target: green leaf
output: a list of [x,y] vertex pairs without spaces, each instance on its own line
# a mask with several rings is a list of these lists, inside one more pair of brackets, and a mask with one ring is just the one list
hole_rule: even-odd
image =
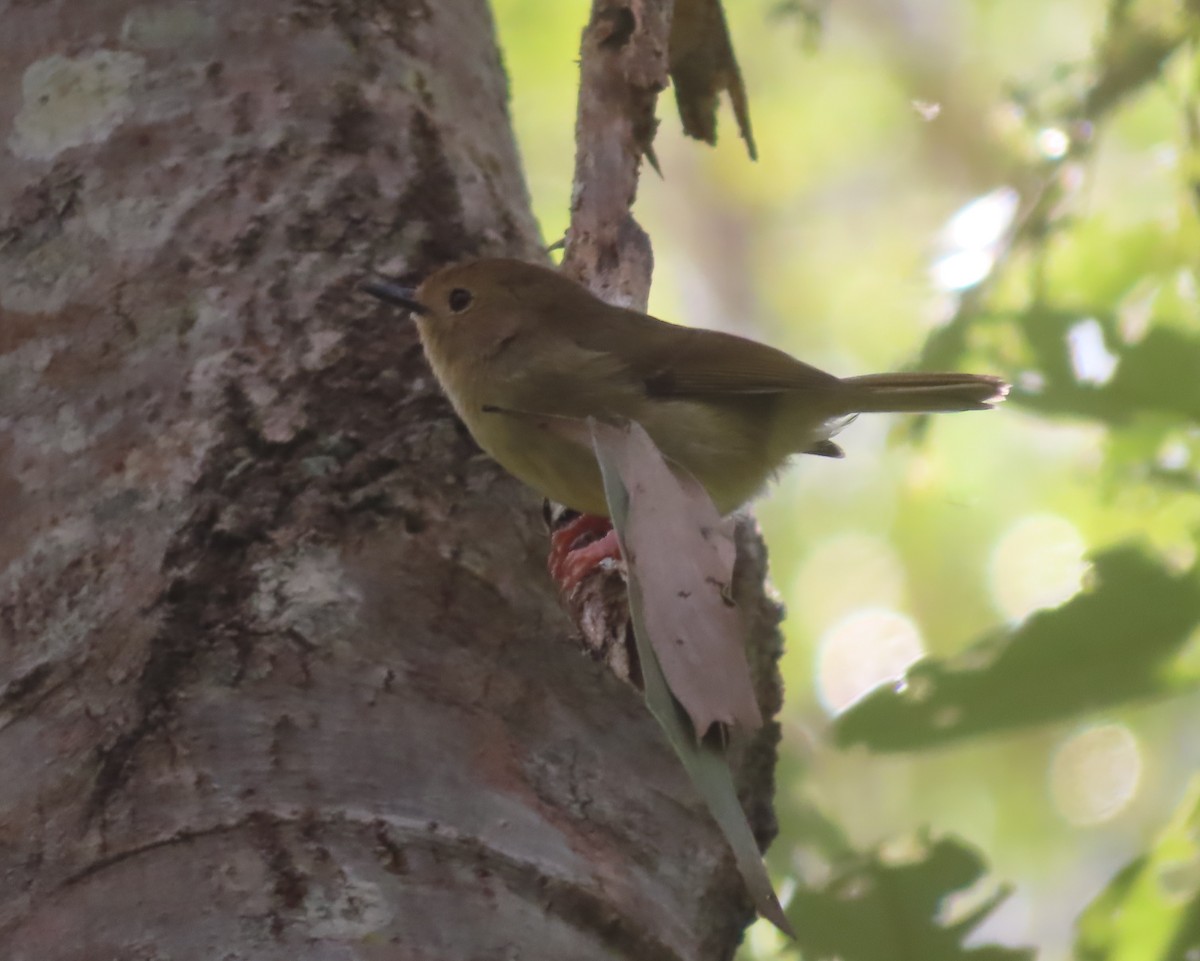
[[802,888],[794,895],[788,914],[799,932],[797,946],[807,961],[837,958],[846,961],[1014,961],[1032,958],[1033,951],[992,945],[966,947],[963,942],[1008,895],[1008,889],[1000,888],[957,917],[950,917],[948,898],[981,883],[987,867],[977,852],[954,838],[931,840],[922,834],[903,843],[894,842],[840,865],[830,880],[820,887]]
[[986,638],[959,655],[945,660],[922,659],[909,670],[903,683],[893,688],[878,688],[842,714],[833,726],[840,745],[862,743],[876,751],[902,751],[938,745],[962,738],[1054,721],[1136,700],[1177,694],[1197,686],[1197,670],[1185,657],[1200,619],[1200,579],[1196,568],[1176,575],[1135,547],[1125,545],[1095,556],[1091,586],[1058,608],[1037,613],[1014,630]]
[[[646,628],[646,605],[655,599],[643,597],[638,578],[632,570],[629,579],[629,604],[647,705],[663,729],[696,788],[732,848],[736,863],[758,912],[790,937],[794,934],[774,892],[755,839],[741,807],[724,749],[710,739],[699,740],[685,710],[671,694]],[[631,506],[631,495],[611,444],[601,442],[597,434],[604,427],[591,420],[593,445],[602,474],[611,518],[629,565],[635,563],[625,550]]]
[[1200,778],[1194,778],[1184,800],[1148,852],[1124,867],[1079,918],[1075,956],[1082,961],[1188,961],[1200,955]]
[[1098,385],[1078,381],[1071,366],[1066,334],[1082,318],[1078,316],[1038,310],[1023,317],[1021,323],[1035,351],[1037,368],[1044,374],[1045,384],[1038,392],[1013,392],[1013,402],[1046,414],[1065,414],[1092,418],[1116,427],[1129,424],[1140,414],[1167,414],[1193,423],[1200,419],[1200,339],[1172,328],[1154,327],[1135,345],[1116,344],[1111,320],[1103,324],[1116,367],[1110,380]]

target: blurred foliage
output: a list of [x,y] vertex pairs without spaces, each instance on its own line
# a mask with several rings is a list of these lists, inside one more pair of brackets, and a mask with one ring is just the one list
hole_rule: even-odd
[[1196,779],[1178,811],[1157,838],[1149,852],[1121,870],[1100,896],[1096,898],[1080,918],[1077,957],[1082,961],[1183,961],[1195,958],[1200,938],[1200,779]]
[[788,912],[797,934],[797,946],[807,959],[841,958],[845,961],[927,961],[934,958],[949,961],[1020,961],[1031,957],[1033,952],[996,946],[968,947],[962,942],[1009,892],[999,890],[954,916],[947,904],[982,881],[987,866],[977,853],[953,839],[932,840],[923,836],[894,841],[887,846],[845,861],[825,884],[797,890]]
[[1035,613],[1013,631],[977,643],[949,659],[920,661],[909,669],[900,687],[879,686],[837,717],[832,730],[838,745],[863,743],[875,750],[889,751],[922,749],[962,738],[1061,720],[1135,700],[1164,696],[1195,688],[1199,666],[1180,661],[1195,626],[1200,622],[1200,577],[1194,568],[1175,576],[1138,549],[1126,546],[1107,551],[1093,560],[1092,586],[1057,608]]
[[[1043,959],[1198,957],[1195,795],[1186,786],[1200,766],[1200,563],[1200,5],[1194,0],[840,0],[744,0],[724,7],[754,121],[759,162],[748,161],[727,103],[720,107],[719,143],[711,149],[684,137],[670,97],[662,98],[656,151],[664,176],[643,178],[636,214],[655,240],[654,314],[759,337],[841,375],[912,366],[1002,372],[1016,387],[1000,412],[922,419],[861,418],[840,437],[845,462],[804,457],[756,508],[772,552],[772,575],[788,608],[784,737],[776,800],[781,832],[768,857],[801,937],[797,947],[761,923],[750,930],[743,958],[1011,958],[1032,944]],[[577,44],[588,4],[493,0],[512,83],[512,107],[536,210],[547,239],[562,235],[570,209]],[[991,877],[1013,885],[1003,904],[985,893],[965,915],[951,909]],[[911,843],[900,865],[883,854],[930,827],[942,841]]]

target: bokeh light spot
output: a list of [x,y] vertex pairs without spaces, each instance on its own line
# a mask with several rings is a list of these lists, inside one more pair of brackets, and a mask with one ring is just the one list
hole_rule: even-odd
[[1077,528],[1062,516],[1051,514],[1034,514],[1019,519],[1003,534],[993,551],[990,565],[989,586],[993,600],[1000,612],[1013,621],[1019,621],[1040,608],[1057,606],[1070,598],[1080,589],[1087,566],[1083,559],[1086,545]]
[[907,668],[925,654],[919,631],[911,619],[895,611],[878,608],[855,611],[830,628],[821,639],[817,656],[817,694],[823,706],[832,714],[842,711],[878,685],[901,677]]
[[1065,156],[1070,146],[1070,139],[1064,130],[1053,127],[1042,128],[1036,136],[1036,141],[1038,149],[1044,156],[1050,159],[1059,159]]
[[1183,441],[1176,439],[1164,443],[1160,448],[1156,457],[1158,465],[1164,470],[1174,472],[1181,471],[1187,467],[1191,457],[1190,449]]
[[934,260],[931,270],[932,280],[938,288],[948,291],[962,290],[974,286],[989,274],[1019,206],[1019,194],[1012,187],[1003,187],[974,199],[959,209],[947,222],[941,232],[939,240],[940,253]]
[[904,573],[901,561],[891,546],[881,538],[858,532],[850,532],[820,542],[805,560],[794,581],[791,596],[793,614],[801,616],[813,631],[820,632],[855,609],[866,607],[895,608],[901,606],[904,590]]
[[994,254],[986,250],[969,249],[953,251],[942,256],[933,265],[931,271],[934,284],[939,288],[945,290],[961,290],[974,286],[987,277],[995,262]]
[[943,238],[950,245],[965,248],[987,247],[1001,241],[1015,216],[1020,197],[1016,190],[1010,187],[1002,187],[974,199],[959,209],[949,220],[943,230]]
[[1136,794],[1142,773],[1141,751],[1134,736],[1126,726],[1119,724],[1105,724],[1087,728],[1071,736],[1059,746],[1051,763],[1050,774],[1050,791],[1055,807],[1063,818],[1073,824],[1082,826],[1099,824],[1112,819],[1126,807]]
[[1096,318],[1088,318],[1072,326],[1067,333],[1067,340],[1072,366],[1076,379],[1080,382],[1100,386],[1109,382],[1114,374],[1118,365],[1118,357],[1107,349],[1103,330]]
[[913,109],[925,122],[932,122],[941,114],[942,106],[939,102],[916,99],[912,99],[911,104]]

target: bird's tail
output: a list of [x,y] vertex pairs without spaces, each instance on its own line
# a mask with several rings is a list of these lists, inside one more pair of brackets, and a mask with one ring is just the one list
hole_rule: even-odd
[[999,377],[958,373],[927,373],[913,372],[869,375],[846,378],[841,382],[852,391],[845,404],[847,413],[898,412],[937,412],[988,409],[1005,398],[1010,386]]

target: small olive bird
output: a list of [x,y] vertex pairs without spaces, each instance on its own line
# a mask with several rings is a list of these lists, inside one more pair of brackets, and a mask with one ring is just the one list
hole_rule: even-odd
[[432,274],[415,290],[384,281],[365,282],[365,291],[414,313],[423,346],[436,377],[477,442],[507,470],[550,499],[586,514],[609,515],[598,465],[587,450],[563,434],[545,428],[545,416],[639,422],[669,461],[691,473],[704,486],[722,515],[751,500],[794,453],[843,456],[830,437],[859,412],[934,412],[986,409],[1004,398],[1009,386],[999,377],[958,373],[896,373],[840,378],[808,365],[775,348],[728,333],[684,327],[603,302],[579,284],[553,269],[511,259],[482,259],[445,267]]

